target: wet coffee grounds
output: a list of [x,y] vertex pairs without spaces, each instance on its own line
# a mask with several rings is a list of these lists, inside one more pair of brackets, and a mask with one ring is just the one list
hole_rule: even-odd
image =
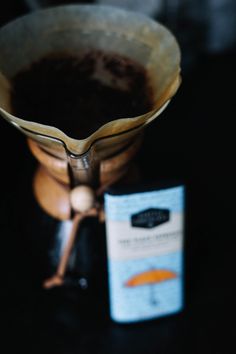
[[42,58],[23,71],[19,72],[12,80],[12,92],[11,99],[12,113],[23,119],[57,127],[71,137],[79,139],[86,138],[104,124],[114,119],[132,117],[144,114],[153,108],[152,95],[146,71],[143,67],[128,58],[118,55],[92,51],[80,57],[62,54],[53,55]]

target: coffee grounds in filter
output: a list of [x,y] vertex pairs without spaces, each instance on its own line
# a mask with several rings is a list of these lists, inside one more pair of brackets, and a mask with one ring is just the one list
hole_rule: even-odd
[[32,65],[14,76],[11,83],[13,88],[11,98],[12,113],[18,117],[27,120],[56,127],[60,129],[69,136],[78,139],[86,138],[106,123],[115,119],[139,116],[151,110],[153,106],[153,95],[146,70],[139,64],[129,58],[112,53],[107,53],[94,50],[78,57],[70,54],[58,53],[46,56],[31,64]]

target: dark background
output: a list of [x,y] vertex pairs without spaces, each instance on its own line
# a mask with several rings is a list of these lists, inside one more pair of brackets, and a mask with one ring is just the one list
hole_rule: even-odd
[[[22,350],[32,353],[82,353],[120,354],[225,353],[233,352],[235,298],[233,290],[235,279],[235,143],[233,122],[235,115],[236,10],[234,0],[182,1],[146,1],[144,5],[141,1],[124,1],[123,6],[141,11],[158,19],[172,29],[180,44],[182,52],[182,72],[183,82],[178,93],[164,113],[146,131],[146,138],[137,159],[145,181],[164,181],[168,178],[180,178],[187,185],[187,212],[185,254],[185,309],[181,314],[134,325],[118,325],[109,320],[106,299],[106,287],[101,291],[96,286],[84,293],[77,289],[71,291],[57,290],[45,293],[39,289],[41,270],[44,266],[45,250],[50,243],[57,224],[40,210],[32,196],[31,183],[36,164],[26,147],[25,138],[2,119],[0,123],[1,173],[0,221],[2,273],[1,301],[3,305],[2,322],[8,337],[8,351],[16,345],[15,353]],[[21,15],[43,6],[65,3],[69,1],[10,0],[1,4],[0,20],[1,25]],[[88,233],[97,226],[92,220],[85,228]],[[109,3],[123,5],[118,0]],[[110,1],[99,1],[106,4]]]

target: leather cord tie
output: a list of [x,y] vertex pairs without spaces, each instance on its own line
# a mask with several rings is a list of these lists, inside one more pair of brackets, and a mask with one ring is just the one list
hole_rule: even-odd
[[77,232],[83,219],[90,216],[97,216],[102,223],[105,218],[104,210],[102,205],[96,202],[96,198],[104,193],[104,191],[107,186],[101,186],[96,192],[96,196],[93,190],[89,186],[82,185],[74,188],[71,192],[70,196],[71,206],[75,214],[74,214],[71,231],[66,245],[60,258],[58,266],[55,274],[43,282],[43,286],[45,289],[49,289],[53,287],[63,285],[69,259],[74,246],[74,243],[76,238]]

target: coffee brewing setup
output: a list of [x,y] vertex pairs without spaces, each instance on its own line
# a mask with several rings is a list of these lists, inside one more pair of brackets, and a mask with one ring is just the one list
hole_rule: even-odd
[[[132,160],[141,146],[144,128],[162,113],[176,92],[180,84],[180,51],[174,36],[164,26],[142,15],[111,7],[83,5],[70,5],[41,10],[19,18],[0,29],[0,115],[25,135],[31,152],[40,163],[33,180],[33,189],[36,200],[42,209],[53,218],[63,221],[71,220],[71,229],[56,270],[43,284],[46,291],[55,286],[63,286],[69,260],[76,237],[79,237],[79,229],[81,221],[89,216],[97,217],[101,223],[106,223],[108,255],[109,281],[111,316],[116,321],[129,322],[152,318],[179,311],[182,305],[180,266],[182,254],[183,204],[183,186],[174,186],[165,189],[122,195],[109,194],[109,188],[118,184],[133,184]],[[36,118],[32,112],[27,116],[14,109],[13,99],[15,78],[43,58],[54,57],[53,69],[57,59],[68,57],[79,58],[79,67],[90,75],[90,82],[96,85],[95,95],[100,94],[104,87],[114,89],[114,94],[103,97],[103,106],[113,106],[111,98],[130,89],[134,76],[144,70],[147,80],[145,90],[151,98],[151,104],[142,111],[131,110],[127,115],[122,110],[119,115],[112,113],[94,125],[92,121],[93,114],[81,117],[88,111],[78,112],[78,134],[75,127],[70,135],[67,129],[61,128],[58,116],[63,108],[63,95],[53,103],[57,108],[58,115],[51,108],[48,121]],[[156,249],[152,244],[145,255],[136,246],[129,250],[120,245],[133,243],[141,232],[153,232],[158,229],[162,231],[155,234]],[[155,287],[163,286],[163,295],[168,300],[168,284],[173,285],[177,300],[174,298],[169,308],[163,308],[155,298]],[[135,308],[129,313],[128,292],[143,291],[144,302],[148,299],[147,309],[140,301],[138,314]],[[166,259],[160,267],[155,266],[156,258],[161,259],[167,254],[175,255],[171,259],[179,270],[171,270]],[[83,92],[85,103],[96,111],[96,105],[86,98],[85,86],[86,76],[79,89]],[[87,122],[90,131],[80,134],[80,123]],[[70,103],[66,107],[65,114],[68,118],[64,126],[70,125],[69,118],[71,113]],[[143,259],[152,259],[153,265],[145,270]],[[144,86],[144,81],[134,79],[133,88]],[[120,280],[121,274],[126,273],[128,268],[131,273],[125,282]],[[160,241],[161,235],[169,237],[164,246]],[[37,107],[37,114],[45,103],[43,98]],[[137,100],[140,101],[145,95],[141,89]],[[129,225],[125,220],[130,211]],[[126,236],[126,241],[120,239],[121,235]],[[48,90],[46,81],[43,91]],[[127,269],[123,267],[132,261]],[[173,231],[172,226],[180,229]],[[122,286],[118,290],[118,281]],[[172,231],[164,230],[169,227]]]

